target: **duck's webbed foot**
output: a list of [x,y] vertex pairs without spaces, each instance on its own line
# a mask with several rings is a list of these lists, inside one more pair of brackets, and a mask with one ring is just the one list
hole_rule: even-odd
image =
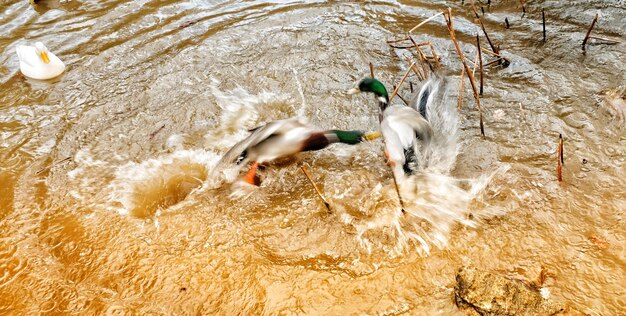
[[257,168],[259,167],[259,163],[255,161],[254,161],[251,167],[247,173],[244,179],[244,181],[252,185],[259,186],[260,184],[260,180],[257,174],[256,173]]

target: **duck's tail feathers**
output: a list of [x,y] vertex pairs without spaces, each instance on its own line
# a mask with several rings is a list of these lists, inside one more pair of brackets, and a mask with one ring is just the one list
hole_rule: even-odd
[[429,111],[435,103],[436,97],[439,92],[443,92],[443,87],[446,81],[444,76],[438,72],[433,72],[428,80],[424,84],[421,88],[416,98],[412,104],[412,107],[418,111],[425,119],[429,120]]

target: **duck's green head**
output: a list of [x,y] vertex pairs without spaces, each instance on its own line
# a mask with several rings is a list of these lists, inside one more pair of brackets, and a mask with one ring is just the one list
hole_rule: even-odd
[[349,94],[354,94],[360,92],[370,92],[375,94],[381,104],[387,105],[389,98],[387,91],[384,85],[379,81],[373,78],[368,77],[361,80],[356,87],[348,91]]

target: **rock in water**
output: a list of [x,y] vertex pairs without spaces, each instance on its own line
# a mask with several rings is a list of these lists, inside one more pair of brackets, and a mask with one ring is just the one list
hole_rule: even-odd
[[557,315],[564,312],[564,307],[542,297],[539,289],[529,286],[523,281],[505,277],[489,272],[476,270],[474,268],[462,267],[457,274],[456,279],[457,283],[455,287],[455,300],[458,307],[468,315]]

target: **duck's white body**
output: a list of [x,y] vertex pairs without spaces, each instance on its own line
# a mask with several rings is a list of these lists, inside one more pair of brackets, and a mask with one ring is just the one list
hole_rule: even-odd
[[[50,79],[58,76],[64,72],[65,66],[63,62],[55,55],[47,50],[44,45],[39,42],[34,46],[19,45],[16,49],[20,64],[20,69],[23,74],[28,77],[41,80]],[[49,62],[47,64],[42,57],[42,53],[45,54]]]

